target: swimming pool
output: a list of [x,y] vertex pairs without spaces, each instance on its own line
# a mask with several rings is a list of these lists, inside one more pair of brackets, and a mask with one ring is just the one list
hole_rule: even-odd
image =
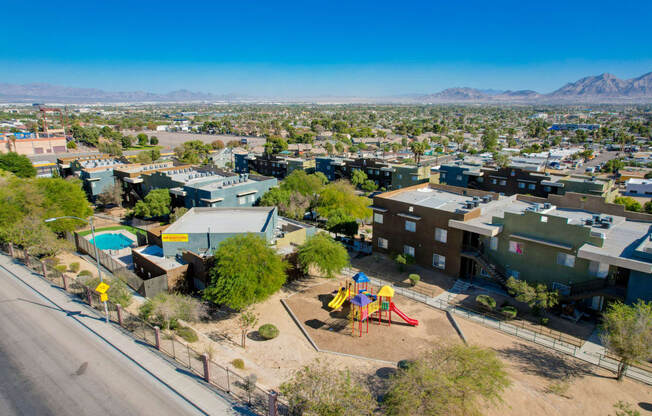
[[[96,235],[97,244],[96,245],[98,249],[103,250],[119,250],[130,246],[135,242],[122,234],[118,233],[107,233],[107,234]],[[93,239],[90,239],[91,244],[95,244]]]

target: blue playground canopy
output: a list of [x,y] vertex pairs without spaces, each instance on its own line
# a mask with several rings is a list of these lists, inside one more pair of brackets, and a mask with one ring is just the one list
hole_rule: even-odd
[[359,283],[370,282],[369,278],[362,272],[357,272],[353,277],[354,282]]
[[360,294],[358,294],[349,301],[353,305],[358,306],[360,307],[365,306],[372,302],[367,296]]

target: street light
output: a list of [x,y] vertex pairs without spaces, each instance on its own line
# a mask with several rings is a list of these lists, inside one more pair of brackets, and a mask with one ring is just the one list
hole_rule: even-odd
[[[79,217],[73,216],[65,216],[49,218],[45,220],[46,223],[53,222],[57,220],[64,219],[74,219],[79,220],[85,222],[90,225],[95,255],[97,270],[100,282],[103,282],[100,263],[99,258],[96,239],[95,238],[95,230],[93,222],[93,216],[91,215],[88,220]],[[108,309],[106,299],[103,303],[104,305],[105,317],[106,323],[109,323]]]

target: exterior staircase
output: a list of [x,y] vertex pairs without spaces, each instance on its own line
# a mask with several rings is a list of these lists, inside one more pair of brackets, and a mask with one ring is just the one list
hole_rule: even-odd
[[507,273],[505,269],[492,263],[486,256],[477,249],[472,247],[464,247],[461,253],[462,256],[469,258],[475,261],[488,274],[490,278],[504,286],[505,286],[508,278]]

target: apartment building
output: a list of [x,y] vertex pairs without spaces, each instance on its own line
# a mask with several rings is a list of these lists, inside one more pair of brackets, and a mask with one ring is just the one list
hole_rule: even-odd
[[32,133],[7,133],[5,134],[0,134],[0,153],[14,152],[23,155],[28,156],[44,154],[63,153],[67,152],[67,142],[66,137],[62,134],[57,135],[53,134],[41,134],[37,135]]
[[360,158],[354,159],[331,157],[319,157],[315,159],[315,167],[316,171],[321,172],[330,180],[345,179],[351,179],[354,171],[359,170],[365,173],[370,180],[374,181],[379,188],[388,190],[397,189],[421,183],[429,182],[430,177],[430,166],[424,166],[393,164],[381,159],[373,158]]
[[271,176],[281,180],[297,169],[303,170],[310,174],[315,172],[315,160],[301,158],[276,155],[271,155],[266,153],[258,154],[248,153],[250,154],[240,153],[234,155],[234,171],[238,173],[248,173],[252,171],[267,176]]
[[496,193],[441,185],[424,184],[377,195],[373,203],[373,243],[375,251],[391,254],[402,253],[412,256],[419,265],[439,270],[450,276],[466,278],[477,277],[489,279],[503,285],[509,276],[532,282],[541,282],[559,290],[563,300],[584,302],[585,306],[598,310],[603,308],[605,299],[614,298],[633,302],[637,299],[652,300],[652,215],[626,212],[622,206],[607,203],[600,197],[571,193],[564,195],[550,195],[547,199],[521,195],[503,196]]

